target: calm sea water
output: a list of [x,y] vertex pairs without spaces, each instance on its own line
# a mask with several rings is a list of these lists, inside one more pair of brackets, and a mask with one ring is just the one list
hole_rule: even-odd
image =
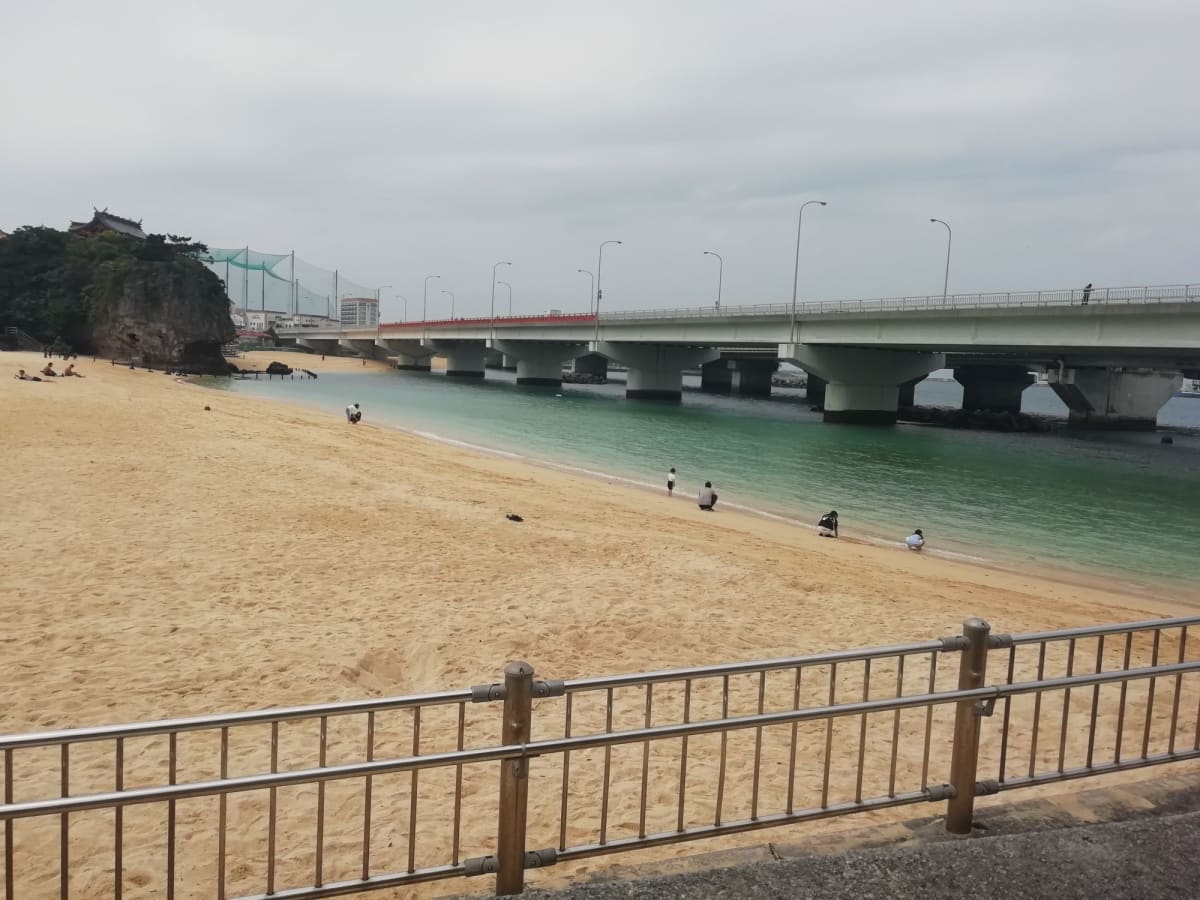
[[[1012,565],[1037,563],[1179,592],[1193,587],[1200,544],[1200,399],[1173,398],[1160,414],[1160,425],[1180,427],[1172,445],[1161,445],[1159,434],[1080,433],[1002,434],[905,425],[889,428],[824,425],[798,391],[780,390],[769,400],[722,397],[688,390],[679,405],[624,400],[622,384],[551,389],[517,386],[512,373],[489,371],[485,382],[450,379],[442,375],[404,372],[327,374],[316,380],[215,381],[220,389],[309,405],[329,412],[332,426],[341,426],[344,405],[359,401],[368,420],[657,485],[672,465],[679,471],[679,492],[689,494],[710,479],[725,501],[813,523],[826,509],[837,508],[846,532],[899,541],[915,527],[923,527],[931,547]],[[924,382],[917,389],[918,404],[957,406],[962,389],[954,382]],[[1047,386],[1033,386],[1024,393],[1024,411],[1065,415],[1065,409]]]

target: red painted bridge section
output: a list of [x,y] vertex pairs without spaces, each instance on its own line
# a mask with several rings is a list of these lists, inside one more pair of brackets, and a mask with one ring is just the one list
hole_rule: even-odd
[[464,326],[497,325],[558,324],[575,324],[595,322],[597,317],[595,313],[579,313],[574,314],[539,315],[527,316],[483,317],[446,319],[385,323],[380,323],[379,329],[390,329],[426,328],[431,326],[444,327]]

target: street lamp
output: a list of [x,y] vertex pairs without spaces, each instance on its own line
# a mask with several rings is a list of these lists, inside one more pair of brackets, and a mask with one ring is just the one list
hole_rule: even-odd
[[948,277],[952,239],[952,230],[948,223],[940,219],[935,218],[931,218],[930,223],[940,223],[946,227],[948,233],[945,271],[943,293],[943,305],[945,305],[947,297]]
[[[376,312],[378,315],[378,310],[379,302],[381,299],[381,292],[383,288],[392,288],[393,286],[389,284],[384,284],[376,288]],[[377,322],[379,321],[377,314]]]
[[442,290],[441,293],[449,295],[450,299],[450,319],[453,320],[454,318],[454,305],[455,297],[454,293],[448,290]]
[[494,322],[495,314],[494,310],[495,300],[495,287],[497,282],[496,277],[497,270],[500,265],[505,265],[510,266],[513,264],[509,261],[499,261],[493,265],[493,275],[491,293],[491,309],[490,316],[491,320],[490,331],[490,337],[494,340]]
[[403,302],[403,308],[402,321],[407,321],[407,298],[403,296],[397,294],[395,297]]
[[716,309],[720,310],[721,300],[721,296],[723,277],[723,258],[717,253],[713,251],[704,251],[704,255],[711,255],[717,258],[719,262],[718,291],[716,305]]
[[594,275],[589,270],[577,269],[577,272],[589,275],[589,279],[590,281],[588,302],[589,310],[590,312],[594,294],[595,280]]
[[512,317],[512,287],[510,283],[504,281],[500,281],[496,283],[506,286],[508,289],[508,316]]
[[596,318],[595,323],[595,339],[598,343],[599,337],[599,324],[600,302],[602,297],[601,278],[603,251],[605,245],[610,244],[622,244],[621,240],[608,240],[601,242],[599,248],[598,264],[596,276],[596,300],[594,312]]
[[798,280],[798,270],[801,228],[803,212],[805,207],[814,203],[824,207],[828,204],[824,201],[810,200],[801,204],[798,216],[797,234],[795,258],[793,291],[791,315],[791,340],[795,341],[796,331],[796,315]]
[[425,276],[423,294],[422,318],[423,328],[423,340],[427,333],[427,329],[424,324],[427,320],[427,299],[428,281],[434,279],[440,278],[440,275]]

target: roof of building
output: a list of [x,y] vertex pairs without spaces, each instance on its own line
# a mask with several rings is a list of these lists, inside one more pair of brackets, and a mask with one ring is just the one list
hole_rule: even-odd
[[135,221],[109,213],[107,209],[99,210],[94,207],[94,216],[89,222],[81,222],[71,221],[69,231],[96,230],[109,230],[135,237],[141,239],[145,239],[147,235],[142,229],[142,220]]
[[372,297],[347,297],[339,301],[343,304],[379,304],[379,299]]

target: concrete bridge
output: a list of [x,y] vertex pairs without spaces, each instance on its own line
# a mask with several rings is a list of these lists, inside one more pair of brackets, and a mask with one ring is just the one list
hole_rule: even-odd
[[937,296],[808,303],[796,307],[780,304],[523,317],[503,317],[388,323],[369,329],[284,328],[278,335],[316,352],[333,353],[344,347],[358,354],[394,358],[398,367],[428,371],[432,356],[445,356],[449,377],[484,377],[487,366],[515,361],[518,383],[560,385],[564,364],[573,361],[577,372],[605,375],[610,360],[628,368],[627,397],[679,400],[684,370],[701,370],[703,390],[769,395],[772,375],[781,360],[793,363],[809,373],[811,398],[824,406],[826,422],[895,423],[899,406],[910,401],[915,384],[935,370],[951,366],[964,388],[964,408],[1019,411],[1022,390],[1042,371],[1069,409],[1073,426],[1153,429],[1158,409],[1178,390],[1183,376],[1200,377],[1200,284],[1149,287]]

